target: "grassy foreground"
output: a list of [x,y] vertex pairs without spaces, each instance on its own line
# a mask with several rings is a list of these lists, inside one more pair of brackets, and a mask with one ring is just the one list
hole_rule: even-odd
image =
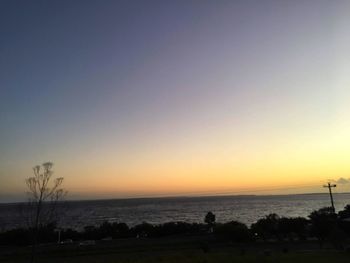
[[[292,263],[308,263],[312,262],[323,263],[346,263],[350,262],[350,253],[343,251],[337,251],[329,249],[323,250],[318,249],[317,244],[311,243],[302,244],[298,243],[281,244],[277,243],[269,244],[258,244],[238,245],[227,243],[211,243],[209,239],[209,249],[208,251],[199,245],[198,240],[194,239],[187,241],[180,239],[134,240],[115,241],[98,243],[96,245],[85,247],[80,247],[76,244],[65,246],[52,245],[41,248],[40,254],[35,262],[40,263],[149,263],[215,263],[213,262],[231,263],[235,262],[239,263],[252,262],[266,263],[270,262],[277,263],[281,262]],[[21,248],[23,249],[3,250],[0,254],[0,262],[5,263],[28,263],[29,255],[30,248]]]
[[[154,263],[158,262],[181,263],[179,262],[188,263],[208,263],[221,262],[225,263],[240,262],[247,262],[245,263],[254,262],[268,262],[305,263],[315,262],[320,263],[341,263],[350,262],[350,256],[343,253],[335,252],[310,252],[283,254],[277,254],[268,256],[264,255],[246,255],[242,256],[226,252],[218,252],[200,253],[197,251],[180,251],[182,252],[145,253],[129,255],[118,255],[114,254],[102,255],[92,255],[70,257],[52,258],[41,258],[36,262],[50,262],[83,263],[129,263],[133,262],[138,263]],[[27,260],[19,260],[21,261],[15,260],[4,261],[6,262],[27,262]]]

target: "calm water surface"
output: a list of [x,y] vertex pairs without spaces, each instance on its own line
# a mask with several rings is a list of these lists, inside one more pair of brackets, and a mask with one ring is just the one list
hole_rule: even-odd
[[[226,222],[232,220],[237,220],[249,225],[258,219],[270,213],[275,213],[281,216],[295,217],[296,216],[307,217],[313,210],[330,205],[329,196],[326,194],[309,194],[304,195],[264,196],[227,196],[205,197],[150,198],[134,199],[103,200],[87,201],[70,201],[66,202],[61,210],[61,215],[59,223],[61,227],[69,227],[79,229],[87,225],[97,225],[104,221],[117,222],[124,222],[131,226],[144,222],[148,222],[154,224],[172,221],[202,222],[205,215],[208,211],[214,212],[218,222]],[[20,212],[20,204],[0,204],[0,230],[7,229],[23,225],[23,217]],[[346,204],[350,204],[350,194],[334,194],[336,210],[341,210]]]

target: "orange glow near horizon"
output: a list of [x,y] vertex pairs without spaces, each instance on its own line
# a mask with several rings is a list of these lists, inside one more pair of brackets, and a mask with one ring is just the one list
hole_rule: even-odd
[[324,192],[322,185],[328,180],[344,178],[335,191],[350,191],[350,1],[321,1],[316,5],[311,1],[287,4],[283,1],[223,1],[219,5],[214,1],[134,1],[87,1],[69,1],[45,4],[37,3],[6,4],[3,13],[2,31],[9,35],[1,43],[2,51],[0,89],[0,202],[25,199],[25,178],[32,175],[32,166],[48,161],[53,161],[55,176],[64,177],[64,186],[69,192],[68,198],[76,199],[153,196],[229,194],[265,194],[315,192]]
[[[112,150],[113,146],[101,156],[99,152],[91,153],[88,159],[76,159],[74,163],[69,162],[70,156],[55,163],[54,169],[55,175],[65,177],[64,185],[70,193],[70,198],[100,198],[195,195],[228,194],[267,194],[313,192],[323,192],[321,185],[330,179],[349,178],[350,170],[350,163],[347,156],[350,156],[350,141],[348,137],[350,129],[342,121],[318,132],[312,131],[309,135],[305,133],[272,133],[258,136],[249,134],[234,137],[229,131],[221,132],[221,136],[212,141],[194,137],[178,141],[163,141],[163,144],[143,144],[144,148],[131,148],[124,150],[124,155],[117,154]],[[24,178],[30,175],[31,169],[24,170],[21,166],[22,181],[17,180],[4,191],[24,191]],[[338,191],[349,191],[348,185],[342,185]]]
[[[264,143],[254,142],[249,149],[249,144],[240,143],[229,145],[212,145],[205,149],[208,144],[204,143],[198,148],[172,148],[170,153],[161,148],[151,151],[135,153],[134,158],[125,157],[118,160],[111,157],[102,161],[94,170],[91,164],[79,172],[84,175],[75,178],[67,177],[67,183],[74,191],[99,194],[105,194],[109,196],[134,196],[181,195],[219,194],[224,193],[256,193],[261,194],[278,192],[278,189],[286,189],[285,193],[301,192],[306,184],[310,186],[309,191],[322,191],[321,185],[329,179],[349,178],[350,164],[346,158],[350,143],[347,139],[347,132],[336,129],[336,137],[329,133],[324,138],[316,134],[303,140],[294,139],[270,138]],[[115,167],[108,167],[104,164],[117,162]],[[84,176],[87,180],[81,185]],[[282,144],[283,140],[289,142]]]

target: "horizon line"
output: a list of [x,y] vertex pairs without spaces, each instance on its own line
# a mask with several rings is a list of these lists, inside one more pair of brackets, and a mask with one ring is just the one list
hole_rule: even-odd
[[[218,197],[247,197],[252,196],[257,197],[262,196],[266,197],[271,196],[288,196],[311,195],[329,195],[329,193],[321,192],[313,192],[311,193],[278,194],[228,194],[206,195],[183,195],[175,196],[177,195],[153,196],[130,197],[112,198],[96,198],[92,199],[88,198],[89,199],[72,199],[62,200],[58,202],[79,202],[100,201],[124,200],[141,199],[164,199],[187,198],[203,198],[207,197],[211,198]],[[0,201],[0,204],[21,204],[29,202],[26,199],[25,201],[21,201],[5,202]],[[333,193],[333,195],[345,194],[350,194],[349,192],[336,192],[338,193]]]

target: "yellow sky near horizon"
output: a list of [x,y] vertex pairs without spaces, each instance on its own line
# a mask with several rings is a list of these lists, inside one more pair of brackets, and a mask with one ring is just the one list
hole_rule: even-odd
[[[62,3],[42,5],[34,0],[33,9],[9,4],[3,16],[5,22],[0,25],[9,36],[1,43],[7,51],[0,63],[3,74],[0,79],[1,94],[0,99],[0,201],[23,200],[25,195],[25,178],[32,175],[32,166],[48,161],[54,162],[55,176],[64,177],[64,186],[70,193],[69,198],[84,198],[251,193],[261,194],[315,192],[326,191],[321,187],[326,180],[350,179],[350,1],[322,1],[317,5],[311,2],[287,3],[275,0],[267,1],[224,1],[220,4],[210,1],[200,4],[196,1],[164,1],[145,4],[142,0],[131,3],[66,1],[67,8],[58,8]],[[350,191],[350,184],[343,183],[335,191]]]

